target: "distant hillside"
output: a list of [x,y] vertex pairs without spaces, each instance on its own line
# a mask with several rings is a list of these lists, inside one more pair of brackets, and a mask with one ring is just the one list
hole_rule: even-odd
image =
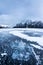
[[35,21],[27,20],[18,24],[15,24],[17,25],[12,28],[43,28],[43,22],[41,21]]
[[0,25],[0,28],[9,28],[9,26],[7,25]]

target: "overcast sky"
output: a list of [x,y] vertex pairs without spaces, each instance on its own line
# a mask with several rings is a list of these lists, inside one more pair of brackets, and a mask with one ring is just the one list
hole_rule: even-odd
[[0,0],[0,24],[14,25],[22,20],[26,19],[37,20],[42,20],[43,22],[43,0]]

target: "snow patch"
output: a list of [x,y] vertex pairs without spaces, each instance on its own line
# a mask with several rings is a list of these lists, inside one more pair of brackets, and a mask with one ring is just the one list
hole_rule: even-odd
[[27,35],[22,33],[19,31],[10,31],[9,33],[19,37],[23,39],[27,39],[25,40],[30,41],[36,42],[40,45],[43,46],[43,42],[42,39],[43,41],[43,36],[41,37],[31,37]]
[[2,57],[7,55],[7,53],[1,53],[1,55]]

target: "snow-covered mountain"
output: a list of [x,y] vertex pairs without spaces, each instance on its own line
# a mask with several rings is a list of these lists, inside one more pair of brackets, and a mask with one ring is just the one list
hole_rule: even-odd
[[0,24],[0,28],[9,28],[9,26],[8,25],[4,25]]
[[17,25],[12,28],[43,28],[43,22],[41,21],[37,21],[27,20],[23,20],[25,21],[20,22],[22,23],[16,24]]

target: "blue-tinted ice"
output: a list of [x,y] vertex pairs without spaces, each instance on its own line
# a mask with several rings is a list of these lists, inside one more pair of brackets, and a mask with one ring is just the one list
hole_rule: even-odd
[[[9,64],[9,65],[39,65],[40,64],[40,65],[43,65],[43,46],[40,46],[40,45],[39,46],[37,42],[34,42],[34,41],[28,41],[26,39],[24,39],[9,33],[9,31],[6,32],[6,31],[3,32],[4,31],[0,32],[0,63],[1,65],[8,65]],[[27,35],[29,34],[29,35],[32,34],[34,32],[28,33],[28,34],[26,33]],[[41,35],[42,37],[43,33],[42,34],[40,33],[39,35]],[[21,33],[26,34],[24,32],[21,32]],[[29,32],[29,31],[28,31]],[[36,35],[36,34],[35,34]],[[38,35],[38,34],[37,34]],[[34,35],[33,36],[34,36]],[[37,37],[38,37],[38,36]]]

